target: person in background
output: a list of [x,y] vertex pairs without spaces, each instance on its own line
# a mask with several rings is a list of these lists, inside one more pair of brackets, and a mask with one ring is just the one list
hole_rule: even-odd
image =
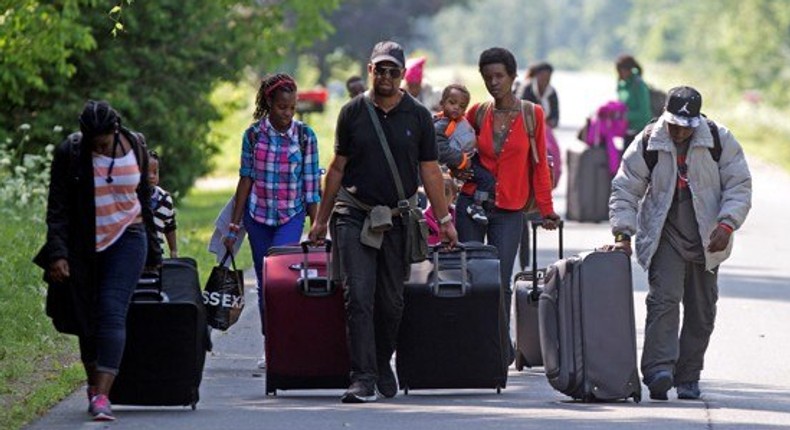
[[160,158],[156,151],[150,150],[149,155],[148,181],[152,189],[152,194],[150,202],[159,241],[161,246],[166,242],[168,246],[170,258],[178,258],[178,252],[176,214],[174,207],[174,203],[171,194],[159,186]]
[[439,154],[439,163],[446,166],[458,176],[468,177],[467,181],[475,183],[474,202],[467,207],[467,214],[476,222],[486,225],[488,221],[483,204],[488,201],[489,197],[493,192],[495,180],[492,174],[482,166],[476,153],[477,142],[474,128],[464,116],[467,107],[470,101],[470,94],[465,86],[458,84],[450,84],[443,91],[440,106],[442,111],[434,116],[434,126],[436,130],[437,143]]
[[404,87],[411,96],[428,109],[432,113],[440,111],[439,100],[439,94],[433,90],[432,86],[424,81],[424,68],[426,61],[426,57],[410,58],[406,63],[406,71],[403,79],[405,83]]
[[[440,226],[439,219],[436,215],[432,207],[428,206],[424,211],[425,219],[429,229],[429,233],[428,242],[430,246],[441,244]],[[448,205],[448,211],[454,220],[456,216],[455,203],[458,191],[458,188],[453,178],[445,175],[444,180],[444,192],[445,200]]]
[[363,78],[357,75],[354,75],[347,79],[346,83],[346,87],[349,97],[349,98],[353,98],[360,94],[364,93],[367,89],[366,84]]
[[[479,59],[479,70],[488,92],[493,99],[492,107],[484,111],[478,128],[477,148],[481,163],[485,168],[494,174],[495,180],[494,202],[487,206],[488,225],[476,223],[468,217],[458,217],[456,223],[461,241],[487,242],[498,249],[500,261],[500,279],[505,291],[508,332],[512,294],[511,280],[516,254],[524,225],[523,211],[531,194],[535,197],[545,228],[554,229],[560,218],[554,211],[551,193],[551,179],[545,145],[545,123],[543,111],[540,105],[534,105],[536,154],[532,152],[524,117],[522,102],[512,92],[513,81],[516,76],[516,59],[509,50],[502,48],[490,48],[481,53]],[[468,206],[474,202],[474,183],[465,183],[457,199],[457,211],[464,212]],[[474,124],[481,104],[475,104],[467,111],[467,120]],[[508,362],[512,362],[515,356],[511,345]],[[535,163],[531,162],[529,157],[534,157]]]
[[79,117],[80,133],[73,134],[56,148],[52,162],[47,208],[47,241],[34,259],[35,263],[45,270],[44,278],[48,284],[47,311],[58,331],[78,335],[80,355],[87,377],[88,411],[95,421],[115,421],[108,397],[121,363],[126,340],[126,317],[133,293],[144,270],[157,272],[161,264],[161,252],[150,205],[151,189],[145,177],[148,170],[148,155],[142,135],[123,127],[120,114],[105,101],[87,101]]
[[[263,303],[262,276],[263,259],[270,247],[298,243],[301,237],[306,217],[314,222],[320,198],[320,178],[318,144],[314,131],[307,124],[294,119],[297,85],[293,78],[286,74],[272,74],[262,79],[256,98],[256,109],[253,116],[255,122],[243,133],[241,163],[232,214],[224,242],[226,248],[231,253],[243,224],[248,236],[256,273],[258,298],[261,322],[261,332],[265,337],[265,324]],[[258,368],[265,368],[265,358],[263,354],[258,362]]]
[[617,58],[616,63],[616,70],[618,75],[617,92],[619,100],[626,104],[628,111],[627,110],[628,129],[624,142],[623,153],[633,140],[636,135],[650,122],[652,116],[650,102],[650,97],[649,88],[642,78],[643,74],[643,69],[633,56],[624,54]]
[[[397,382],[390,364],[403,311],[404,276],[410,267],[407,246],[407,224],[411,218],[403,209],[414,210],[419,177],[439,221],[441,237],[453,247],[458,239],[443,194],[442,173],[438,164],[434,129],[430,112],[400,89],[405,60],[403,48],[394,41],[382,41],[373,46],[367,73],[372,81],[371,89],[364,96],[354,98],[342,108],[337,120],[335,152],[327,173],[325,194],[309,236],[310,240],[320,244],[325,239],[331,214],[335,269],[333,273],[344,284],[349,352],[351,360],[350,385],[341,398],[342,403],[363,403],[376,401],[379,393],[388,399],[397,395]],[[392,169],[383,149],[384,140],[392,147],[392,163],[400,176],[405,200],[400,199]],[[380,122],[384,139],[376,131],[374,120]]]
[[538,62],[530,66],[527,72],[527,80],[519,86],[516,95],[523,100],[527,100],[539,105],[543,108],[546,119],[546,124],[552,129],[557,128],[559,121],[559,106],[558,95],[555,89],[550,83],[553,72],[553,67],[550,63],[544,62]]
[[[542,107],[546,118],[546,147],[553,175],[553,188],[558,183],[562,170],[562,161],[561,154],[553,129],[558,126],[559,118],[559,106],[558,95],[555,89],[550,83],[553,72],[553,66],[546,62],[538,62],[529,67],[527,73],[527,80],[519,86],[516,94],[520,99],[529,101]],[[518,256],[521,270],[525,270],[530,263],[531,256],[530,251],[530,228],[523,228]],[[525,214],[525,223],[534,218],[540,218],[535,214]]]
[[[632,255],[631,238],[636,234],[637,261],[648,273],[649,291],[646,299],[647,311],[641,366],[643,381],[649,389],[651,399],[668,400],[667,392],[674,384],[679,399],[698,399],[701,395],[699,381],[705,354],[714,326],[718,293],[718,267],[729,256],[733,245],[732,234],[743,224],[751,207],[752,189],[751,176],[742,148],[729,130],[701,116],[702,96],[692,87],[680,86],[669,91],[664,113],[656,122],[647,126],[626,153],[613,183],[609,202],[611,227],[616,244],[604,246],[609,250],[620,250]],[[681,301],[683,305],[683,323],[680,331],[679,317]]]

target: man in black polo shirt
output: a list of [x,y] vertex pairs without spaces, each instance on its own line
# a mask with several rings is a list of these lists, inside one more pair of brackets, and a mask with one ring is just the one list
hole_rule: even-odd
[[332,233],[346,291],[346,306],[351,366],[351,385],[340,400],[345,403],[362,403],[377,400],[377,391],[384,397],[393,397],[397,392],[397,385],[390,363],[402,314],[404,279],[408,263],[406,256],[406,230],[401,217],[392,216],[391,227],[380,227],[376,207],[397,208],[399,201],[397,187],[366,105],[372,101],[401,179],[405,194],[414,205],[419,177],[441,224],[441,235],[452,246],[457,242],[457,235],[444,199],[443,177],[438,165],[433,123],[428,110],[399,88],[404,71],[405,57],[402,47],[395,42],[384,41],[374,47],[367,70],[373,86],[364,96],[354,98],[343,107],[339,115],[336,130],[335,154],[327,173],[323,198],[309,237],[313,242],[320,242],[326,237],[328,220],[332,215]]

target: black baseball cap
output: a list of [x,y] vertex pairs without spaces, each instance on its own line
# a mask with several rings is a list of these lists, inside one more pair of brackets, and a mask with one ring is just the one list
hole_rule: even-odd
[[382,41],[375,45],[372,51],[370,59],[371,64],[376,64],[383,61],[390,61],[394,63],[400,68],[404,68],[405,62],[405,57],[403,48],[398,43],[391,41]]
[[700,111],[701,112],[702,99],[701,95],[696,89],[686,86],[680,86],[671,89],[668,94],[665,111],[662,117],[666,122],[684,127],[697,127],[701,121]]

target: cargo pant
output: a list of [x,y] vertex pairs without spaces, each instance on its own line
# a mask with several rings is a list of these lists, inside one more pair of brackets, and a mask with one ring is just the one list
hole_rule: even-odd
[[[674,374],[674,385],[686,382],[698,381],[703,367],[704,357],[714,326],[718,296],[717,277],[718,268],[706,272],[704,264],[694,263],[684,260],[667,241],[662,239],[652,261],[648,272],[649,280],[649,292],[646,299],[647,313],[641,367],[643,378],[648,379],[658,371],[666,370]],[[684,307],[682,330],[678,339],[680,305],[681,301]]]
[[346,214],[334,213],[334,244],[339,252],[340,264],[344,273],[345,302],[347,319],[347,328],[351,366],[350,381],[372,384],[378,380],[378,368],[389,365],[394,350],[404,305],[403,297],[406,265],[405,256],[405,229],[400,219],[393,217],[393,226],[384,236],[380,250],[360,243],[360,236],[366,213],[349,207]]

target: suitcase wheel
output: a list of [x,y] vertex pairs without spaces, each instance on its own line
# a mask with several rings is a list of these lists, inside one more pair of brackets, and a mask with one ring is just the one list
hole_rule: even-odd
[[191,404],[191,408],[193,411],[196,410],[196,402],[193,401]]
[[409,388],[407,387],[403,387],[404,395],[408,395],[409,393]]
[[641,402],[641,392],[636,392],[638,393],[634,393],[633,398],[634,402],[638,404],[639,403]]
[[501,387],[498,387],[496,388],[497,394],[501,394]]

